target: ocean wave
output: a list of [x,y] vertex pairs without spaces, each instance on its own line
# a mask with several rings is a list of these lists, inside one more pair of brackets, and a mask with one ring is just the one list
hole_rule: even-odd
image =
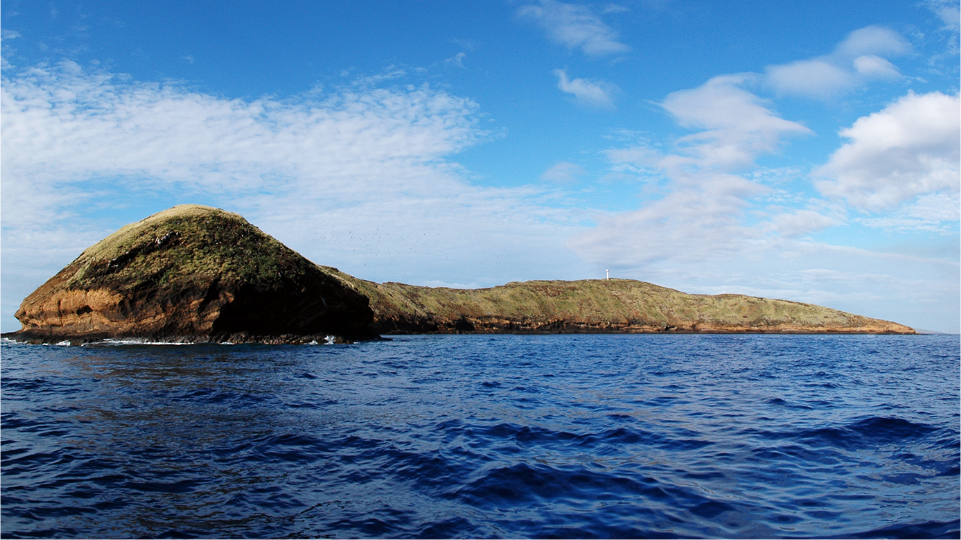
[[[959,488],[958,365],[956,340],[922,336],[876,339],[870,362],[859,362],[859,337],[681,336],[521,336],[473,337],[416,336],[353,347],[12,347],[2,352],[2,536],[97,537],[322,537],[822,537],[957,536]],[[907,358],[922,370],[897,371]],[[841,381],[832,388],[808,384]]]

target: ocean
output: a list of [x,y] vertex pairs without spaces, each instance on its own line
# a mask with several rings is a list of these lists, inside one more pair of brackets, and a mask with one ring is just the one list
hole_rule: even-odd
[[705,335],[447,335],[395,337],[388,341],[301,346],[112,344],[77,347],[2,344],[0,531],[3,537],[151,538],[408,537],[660,537],[795,538],[818,537],[959,537],[960,484],[959,336]]

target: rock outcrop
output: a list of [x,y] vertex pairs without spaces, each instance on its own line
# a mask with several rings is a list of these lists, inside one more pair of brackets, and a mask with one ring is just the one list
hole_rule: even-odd
[[466,290],[420,287],[396,283],[375,283],[357,279],[331,268],[326,269],[369,299],[375,316],[372,329],[381,334],[430,333],[816,333],[879,333],[914,334],[914,329],[896,323],[855,315],[816,305],[730,294],[712,296],[689,294],[644,282],[624,279],[569,281],[531,281],[490,288]]
[[238,215],[209,207],[186,205],[166,210],[123,228],[87,250],[23,301],[16,315],[24,327],[12,337],[40,341],[78,340],[87,341],[108,338],[203,342],[300,342],[332,335],[353,337],[369,335],[372,315],[368,300],[305,258],[264,233]]

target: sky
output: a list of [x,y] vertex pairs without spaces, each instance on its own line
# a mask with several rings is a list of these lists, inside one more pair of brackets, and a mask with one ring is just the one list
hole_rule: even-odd
[[959,3],[939,0],[720,2],[706,0],[381,2],[5,1],[0,6],[2,69],[0,108],[0,326],[4,332],[20,329],[13,315],[24,298],[90,246],[120,227],[177,204],[205,204],[235,212],[313,261],[372,281],[473,288],[536,279],[630,278],[700,294],[735,293],[813,303],[928,330],[957,333],[961,327],[959,161]]

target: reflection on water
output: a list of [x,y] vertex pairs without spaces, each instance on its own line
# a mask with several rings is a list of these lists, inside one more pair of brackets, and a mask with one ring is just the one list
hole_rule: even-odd
[[956,336],[419,336],[345,346],[159,346],[53,347],[2,345],[2,530],[3,536],[202,537],[361,536],[497,537],[804,536],[958,536],[959,350]]

